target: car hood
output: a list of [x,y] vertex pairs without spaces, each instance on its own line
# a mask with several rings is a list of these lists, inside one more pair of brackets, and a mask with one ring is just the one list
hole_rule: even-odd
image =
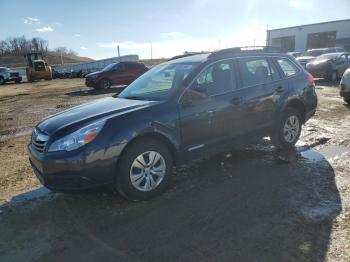
[[151,106],[159,103],[160,102],[148,101],[132,100],[120,98],[109,97],[101,99],[91,102],[80,105],[64,111],[49,117],[45,119],[36,126],[40,131],[45,133],[51,135],[67,127],[80,126],[95,121],[99,119],[120,115],[143,108]]
[[90,73],[86,75],[86,77],[90,77],[94,75],[98,75],[102,73],[102,71],[98,71],[96,72]]

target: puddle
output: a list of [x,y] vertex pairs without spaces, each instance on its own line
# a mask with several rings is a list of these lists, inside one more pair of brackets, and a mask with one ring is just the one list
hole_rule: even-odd
[[310,160],[317,161],[321,161],[325,160],[324,156],[321,154],[315,151],[309,150],[305,151],[304,151],[300,153],[303,158]]
[[42,187],[37,189],[17,195],[7,200],[5,200],[2,204],[0,201],[0,212],[2,208],[3,208],[11,206],[15,206],[23,203],[27,201],[33,200],[45,197],[47,197],[50,195],[51,191],[44,187]]

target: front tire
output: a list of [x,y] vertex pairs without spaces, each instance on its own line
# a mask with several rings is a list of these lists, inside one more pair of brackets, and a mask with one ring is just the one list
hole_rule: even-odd
[[102,79],[99,84],[99,89],[104,90],[105,88],[105,90],[110,88],[111,86],[111,81],[107,79]]
[[294,108],[288,107],[285,111],[279,124],[277,124],[273,133],[270,137],[273,145],[278,148],[285,149],[289,149],[293,148],[299,139],[302,127],[302,118],[300,112]]
[[121,156],[117,170],[116,181],[116,187],[120,194],[126,198],[133,201],[140,201],[152,198],[162,193],[166,188],[172,173],[173,161],[172,155],[166,146],[157,140],[153,139],[142,139],[131,144]]

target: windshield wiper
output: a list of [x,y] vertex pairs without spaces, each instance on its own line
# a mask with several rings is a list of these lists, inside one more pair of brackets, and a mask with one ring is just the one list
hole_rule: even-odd
[[148,100],[144,98],[143,97],[133,96],[126,96],[124,97],[119,97],[121,98],[133,100]]

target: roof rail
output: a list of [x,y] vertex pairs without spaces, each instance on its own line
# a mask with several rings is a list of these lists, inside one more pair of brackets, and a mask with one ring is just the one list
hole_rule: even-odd
[[205,54],[209,52],[189,52],[182,55],[178,55],[173,57],[168,60],[169,61],[177,59],[191,56],[201,54]]
[[266,53],[279,53],[281,52],[280,48],[271,46],[246,46],[242,47],[237,47],[219,50],[211,53],[208,58],[218,57],[237,54],[250,52],[251,53],[257,53],[261,52]]

